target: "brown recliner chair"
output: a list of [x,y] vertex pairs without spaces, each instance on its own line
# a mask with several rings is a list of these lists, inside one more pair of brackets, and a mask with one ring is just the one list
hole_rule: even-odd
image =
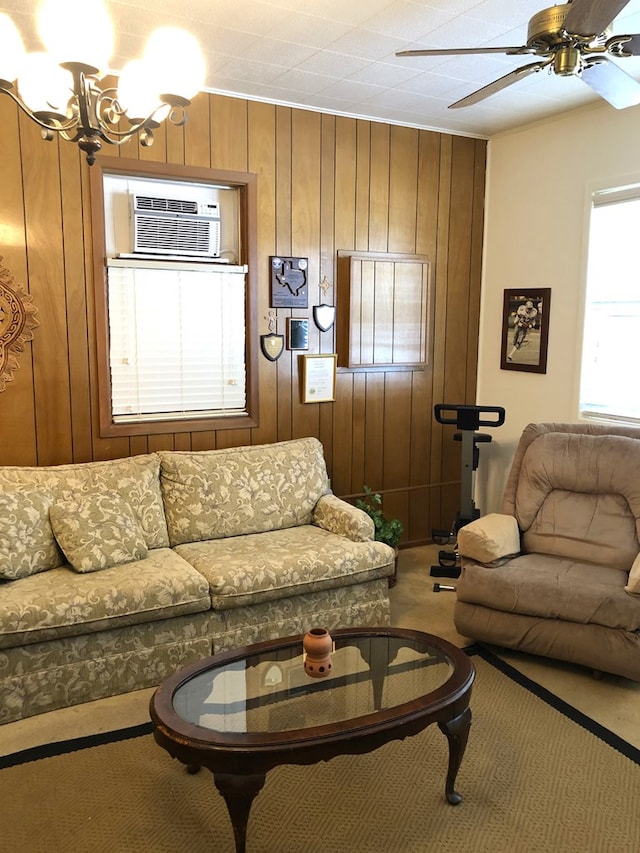
[[640,429],[568,424],[529,424],[521,436],[504,493],[502,514],[489,514],[458,530],[458,547],[462,569],[457,586],[454,619],[459,633],[477,640],[561,660],[640,681]]

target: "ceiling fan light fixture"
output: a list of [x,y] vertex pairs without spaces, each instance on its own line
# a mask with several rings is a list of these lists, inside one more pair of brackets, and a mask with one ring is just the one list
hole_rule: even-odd
[[553,64],[554,72],[559,76],[569,77],[581,73],[583,62],[580,50],[574,47],[563,47],[555,53]]

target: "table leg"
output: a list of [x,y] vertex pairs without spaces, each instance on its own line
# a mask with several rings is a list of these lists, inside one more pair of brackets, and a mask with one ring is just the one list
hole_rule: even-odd
[[266,774],[257,774],[249,775],[218,773],[214,771],[214,781],[217,788],[224,798],[226,803],[233,828],[236,849],[236,853],[246,853],[246,841],[247,827],[251,808],[253,801],[264,785]]
[[440,729],[447,737],[449,745],[449,762],[445,790],[445,794],[448,802],[453,805],[457,805],[462,801],[462,797],[455,789],[455,781],[465,750],[471,723],[471,711],[468,706],[463,713],[451,721],[438,723]]
[[391,665],[397,656],[401,648],[406,645],[405,641],[394,638],[388,638],[387,643],[387,653],[385,657],[373,657],[371,653],[371,648],[361,644],[358,648],[361,657],[369,667],[371,675],[370,680],[372,685],[373,695],[373,706],[376,711],[382,710],[382,701],[385,679],[388,674]]

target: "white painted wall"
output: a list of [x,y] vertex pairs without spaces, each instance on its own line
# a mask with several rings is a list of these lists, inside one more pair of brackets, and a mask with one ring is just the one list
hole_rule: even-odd
[[[530,422],[578,422],[578,386],[589,201],[594,189],[640,179],[640,106],[620,112],[603,103],[558,118],[493,137],[488,144],[488,162],[484,261],[481,305],[477,404],[503,406],[507,412],[504,426],[490,430],[494,442],[481,447],[476,483],[476,502],[483,513],[498,511],[513,452],[523,428]],[[543,286],[551,288],[547,374],[500,370],[501,320],[504,288]],[[619,273],[612,264],[612,275]]]

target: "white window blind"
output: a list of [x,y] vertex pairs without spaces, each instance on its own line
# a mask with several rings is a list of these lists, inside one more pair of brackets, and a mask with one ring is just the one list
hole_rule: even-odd
[[229,415],[246,414],[245,309],[245,272],[154,268],[108,265],[108,294],[112,414],[114,423],[200,418]]
[[594,195],[590,226],[580,398],[580,414],[587,419],[632,422],[640,422],[640,392],[630,373],[637,362],[640,336],[640,288],[636,273],[640,265],[640,185],[599,192]]

